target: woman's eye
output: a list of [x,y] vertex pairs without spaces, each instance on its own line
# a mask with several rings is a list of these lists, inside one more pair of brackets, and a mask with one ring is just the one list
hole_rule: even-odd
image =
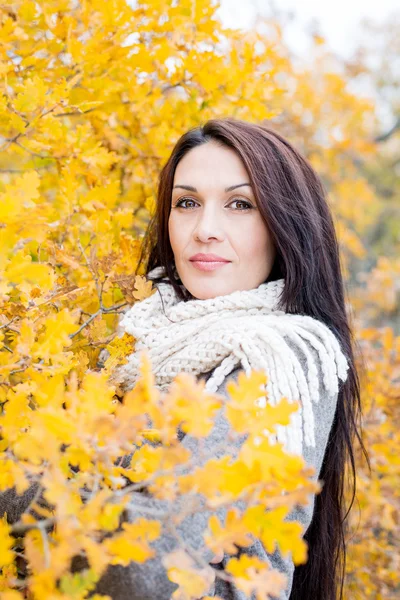
[[233,203],[237,202],[242,204],[243,206],[244,204],[244,208],[240,209],[240,210],[244,211],[245,210],[249,210],[253,208],[253,206],[248,202],[241,199],[236,199],[238,200],[233,200],[232,204]]
[[[253,207],[250,203],[242,199],[233,199],[230,204],[238,203],[244,205],[244,207],[240,209],[236,209],[242,212],[252,209]],[[184,201],[185,202],[195,202],[192,198],[182,197],[175,205],[175,207],[181,207],[191,209],[192,207],[183,206]]]
[[[183,202],[189,201],[190,202],[194,202],[194,200],[190,198],[181,198],[175,205],[175,207],[181,207],[186,208],[183,206]],[[189,208],[191,208],[190,206]]]

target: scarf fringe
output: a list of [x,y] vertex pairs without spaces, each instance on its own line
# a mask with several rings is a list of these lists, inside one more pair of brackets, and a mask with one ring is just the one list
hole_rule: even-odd
[[[269,438],[283,444],[287,451],[300,455],[304,444],[315,448],[315,429],[313,403],[319,403],[321,395],[318,364],[321,370],[323,386],[328,394],[333,396],[339,392],[339,380],[346,381],[348,364],[336,337],[325,324],[309,316],[288,314],[276,308],[284,283],[283,279],[263,284],[253,290],[237,291],[227,295],[205,300],[179,301],[171,285],[160,282],[156,284],[157,290],[153,295],[133,305],[123,316],[119,325],[119,333],[129,332],[136,340],[134,353],[129,356],[126,364],[119,367],[114,377],[124,391],[132,388],[139,379],[140,352],[146,350],[151,361],[157,387],[165,392],[174,378],[181,372],[197,375],[214,370],[205,387],[209,393],[215,393],[226,378],[237,366],[242,366],[248,376],[252,370],[264,370],[268,376],[266,389],[257,401],[261,407],[268,402],[275,406],[282,397],[300,402],[300,409],[291,415],[291,423],[287,426],[277,425],[277,433]],[[156,268],[148,274],[148,279],[163,274],[163,268]],[[304,370],[299,357],[306,366]]]

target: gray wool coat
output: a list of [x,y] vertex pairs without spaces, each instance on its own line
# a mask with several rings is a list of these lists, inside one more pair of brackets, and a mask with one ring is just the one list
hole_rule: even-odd
[[[177,548],[177,540],[164,529],[162,535],[150,544],[158,554],[144,563],[131,563],[127,566],[112,565],[108,567],[93,592],[109,595],[113,600],[169,600],[177,585],[168,579],[166,570],[161,561],[163,555]],[[319,369],[320,397],[319,403],[314,405],[316,447],[303,447],[303,455],[307,463],[314,466],[316,471],[315,480],[319,475],[330,431],[334,417],[338,395],[328,396],[322,384],[322,374],[318,357],[314,349],[310,345],[309,350],[313,355]],[[177,527],[182,539],[199,553],[207,563],[213,558],[213,554],[205,545],[203,537],[210,515],[215,513],[224,523],[225,507],[214,511],[202,511],[186,517]],[[227,442],[230,428],[221,408],[217,414],[214,426],[208,437],[203,440],[207,458],[203,460],[199,459],[199,465],[212,457],[218,458],[226,454],[236,455],[247,436],[243,435],[234,445]],[[278,550],[271,554],[266,552],[260,540],[256,539],[249,548],[240,548],[238,556],[243,553],[259,558],[287,576],[289,585],[277,600],[288,600],[292,585],[294,566],[290,556],[284,559]],[[0,515],[7,514],[10,523],[16,522],[33,497],[36,488],[30,488],[21,496],[17,496],[14,489],[0,493]],[[132,501],[124,518],[128,521],[133,521],[141,516],[149,518],[147,510],[153,508],[159,511],[168,511],[168,501],[156,499],[145,493],[133,492]],[[221,563],[214,566],[217,577],[206,595],[219,596],[225,600],[246,600],[247,596],[219,577],[218,572],[223,570],[230,556],[225,555]],[[308,506],[298,506],[288,515],[288,519],[299,520],[304,526],[306,531],[312,519],[315,496],[309,495],[310,502]],[[199,441],[187,434],[180,432],[181,444],[191,451],[193,456],[205,456],[199,450]],[[226,390],[226,383],[232,379],[236,381],[242,367],[238,367],[228,375],[217,391],[229,400]],[[307,369],[305,357],[293,347],[305,371]],[[213,371],[198,376],[206,381]],[[78,559],[74,568],[80,568]]]

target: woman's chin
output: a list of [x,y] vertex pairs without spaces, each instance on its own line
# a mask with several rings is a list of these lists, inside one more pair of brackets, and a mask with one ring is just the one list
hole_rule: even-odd
[[231,291],[228,286],[217,282],[216,280],[212,281],[197,282],[192,285],[189,284],[189,286],[184,284],[186,288],[195,299],[204,300],[213,298],[224,295],[229,294]]

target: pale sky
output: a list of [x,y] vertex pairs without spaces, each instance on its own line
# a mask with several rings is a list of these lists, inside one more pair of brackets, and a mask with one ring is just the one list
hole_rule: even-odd
[[285,36],[292,49],[300,54],[307,52],[307,28],[313,22],[319,22],[319,32],[325,37],[330,48],[336,53],[344,57],[348,56],[357,43],[357,31],[360,21],[365,17],[373,19],[377,23],[382,21],[395,11],[400,12],[400,0],[335,0],[328,2],[321,0],[220,0],[221,5],[219,10],[220,18],[226,27],[250,27],[257,13],[269,13],[268,8],[271,4],[284,13],[292,12],[295,16],[296,23],[291,22],[285,29]]
[[[283,30],[284,39],[289,47],[297,56],[307,58],[311,41],[310,31],[315,30],[326,39],[326,49],[331,51],[339,57],[346,58],[350,57],[360,41],[365,42],[366,38],[361,36],[361,20],[366,19],[372,20],[375,25],[386,21],[391,14],[400,13],[400,0],[335,0],[328,2],[321,0],[220,0],[220,7],[217,13],[225,27],[249,29],[257,23],[257,14],[271,16],[271,6],[277,10],[287,16]],[[353,83],[350,87],[355,93],[369,97],[376,97],[375,91],[369,84],[362,79]],[[393,116],[383,103],[378,101],[376,109],[384,129],[393,125]]]

